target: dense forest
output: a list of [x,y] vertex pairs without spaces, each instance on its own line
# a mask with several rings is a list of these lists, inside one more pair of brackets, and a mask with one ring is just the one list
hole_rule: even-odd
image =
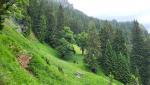
[[[11,20],[13,22],[19,26],[14,28],[17,32],[22,34],[25,38],[29,39],[31,35],[34,35],[39,42],[46,45],[46,46],[56,50],[59,57],[58,58],[64,61],[69,62],[72,58],[74,63],[79,63],[78,59],[74,59],[75,56],[83,57],[82,61],[84,65],[85,70],[97,75],[101,72],[106,76],[110,78],[110,84],[103,84],[99,83],[98,85],[122,85],[120,84],[113,84],[111,83],[113,79],[118,81],[125,85],[150,85],[150,36],[145,28],[136,20],[128,22],[118,22],[115,20],[110,21],[106,20],[102,20],[92,17],[90,17],[78,10],[74,9],[72,5],[68,3],[63,3],[63,0],[0,0],[0,36],[4,36],[5,32],[3,33],[7,24],[4,24],[7,19]],[[32,73],[35,78],[41,82],[47,81],[49,80],[43,80],[38,73],[38,70],[34,69],[34,64],[31,64],[31,66],[28,70]],[[2,71],[0,71],[0,81],[2,80],[3,83],[0,82],[0,85],[8,85],[7,83],[5,84],[5,79],[1,75]],[[75,46],[80,48],[81,53],[78,55]],[[64,72],[62,67],[58,67],[58,70],[63,73]],[[52,62],[46,58],[45,60],[48,65]],[[40,85],[57,85],[51,83],[44,84],[44,83]],[[0,44],[4,42],[2,37],[0,37]],[[71,85],[71,83],[67,84],[57,84],[60,85]],[[80,84],[83,85],[92,85],[92,83],[88,84]],[[11,85],[20,85],[16,83],[17,84],[8,84]],[[35,66],[41,66],[39,63]],[[47,68],[41,67],[42,70]],[[25,85],[33,85],[31,84],[22,84]],[[59,80],[64,79],[62,77]],[[61,75],[62,76],[66,75]]]

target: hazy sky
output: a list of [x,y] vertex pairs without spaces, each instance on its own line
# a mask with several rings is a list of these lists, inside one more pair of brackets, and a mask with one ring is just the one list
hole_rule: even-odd
[[110,20],[115,19],[119,21],[130,21],[135,19],[137,20],[144,25],[149,32],[150,34],[150,0],[68,0],[69,2],[73,4],[74,8],[75,8],[81,11],[90,16],[96,17],[100,19],[106,19]]

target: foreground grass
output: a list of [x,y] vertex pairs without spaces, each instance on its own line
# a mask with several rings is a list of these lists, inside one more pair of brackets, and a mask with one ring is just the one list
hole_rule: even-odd
[[[1,31],[0,32],[0,85],[108,85],[109,83],[109,78],[103,75],[97,75],[87,71],[82,60],[82,56],[76,54],[73,60],[77,60],[79,64],[75,64],[71,61],[67,62],[63,60],[59,59],[59,57],[56,51],[50,47],[44,44],[39,43],[39,42],[32,39],[31,40],[27,39],[20,34],[15,31],[15,28],[19,28],[10,20],[6,20],[5,24],[5,28]],[[29,64],[27,69],[22,68],[18,62],[17,59],[17,55],[19,54],[25,54],[31,57],[32,57]],[[119,82],[114,80],[112,85],[124,85]],[[82,74],[80,78],[75,77],[75,73],[80,73]],[[63,69],[60,72],[59,68]],[[77,57],[81,57],[81,59],[79,58]]]

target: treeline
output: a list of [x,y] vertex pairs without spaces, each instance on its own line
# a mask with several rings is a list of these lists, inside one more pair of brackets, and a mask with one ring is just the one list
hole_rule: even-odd
[[[150,83],[149,61],[150,51],[150,40],[149,36],[147,32],[137,21],[129,22],[122,22],[120,23],[114,20],[112,21],[101,20],[87,16],[81,12],[72,8],[73,7],[67,7],[60,4],[62,3],[53,2],[53,0],[12,0],[14,4],[8,5],[7,9],[3,9],[3,12],[1,12],[1,24],[2,22],[2,15],[6,14],[12,17],[12,19],[21,25],[21,29],[24,36],[30,35],[31,29],[40,42],[45,43],[54,48],[57,49],[62,59],[65,59],[72,56],[75,52],[73,45],[75,44],[79,46],[82,50],[82,54],[84,57],[84,61],[86,65],[92,72],[97,73],[98,69],[102,68],[104,73],[109,76],[114,76],[114,78],[126,84],[131,85],[149,85]],[[5,2],[1,1],[2,6],[10,3],[11,0],[4,0]]]
[[[2,24],[4,20],[4,15],[6,14],[6,10],[8,10],[10,6],[12,6],[14,4],[14,0],[2,0],[4,1],[0,1],[0,30],[4,29],[3,28],[3,24]],[[4,5],[5,5],[5,6],[4,7]]]

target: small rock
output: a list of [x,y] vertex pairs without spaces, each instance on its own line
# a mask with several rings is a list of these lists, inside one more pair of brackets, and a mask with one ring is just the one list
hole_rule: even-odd
[[83,73],[77,72],[73,74],[78,78],[82,78],[80,77],[83,76]]

